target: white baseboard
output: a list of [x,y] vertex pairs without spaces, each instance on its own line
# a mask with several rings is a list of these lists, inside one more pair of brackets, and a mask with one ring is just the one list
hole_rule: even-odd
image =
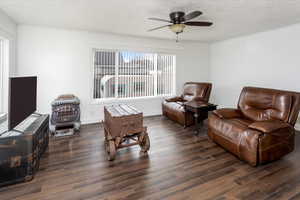
[[82,121],[81,124],[84,125],[93,124],[97,123],[101,123],[103,121],[97,120],[84,120],[86,121]]

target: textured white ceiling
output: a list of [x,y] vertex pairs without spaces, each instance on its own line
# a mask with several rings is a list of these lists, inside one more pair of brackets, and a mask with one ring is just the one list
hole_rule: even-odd
[[210,27],[191,27],[185,29],[185,33],[180,35],[182,40],[212,41],[221,40],[233,37],[267,30],[300,22],[300,0],[0,0],[0,8],[16,21],[20,24],[38,25],[94,31],[149,37],[165,38],[172,39],[176,36],[168,29],[151,32],[147,32],[148,29],[166,24],[163,22],[159,22],[147,20],[148,17],[156,17],[168,19],[169,12],[178,10],[182,10],[188,12],[196,10],[201,10],[204,14],[196,19],[199,20],[206,20],[214,22],[214,26]]

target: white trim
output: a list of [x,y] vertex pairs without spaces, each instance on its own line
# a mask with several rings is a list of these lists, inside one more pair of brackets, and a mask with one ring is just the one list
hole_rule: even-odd
[[96,50],[97,49],[93,48],[91,50],[91,65],[90,63],[91,68],[90,73],[91,71],[90,78],[91,76],[90,84],[91,84],[89,88],[90,88],[90,94],[89,96],[91,99],[90,98],[91,102],[94,98],[94,91],[93,93],[94,87],[94,79],[95,69],[94,65],[95,61],[95,54]]
[[159,48],[145,48],[145,49],[141,47],[137,47],[135,48],[131,47],[125,48],[118,48],[118,46],[114,47],[115,46],[111,46],[107,47],[104,46],[100,47],[92,47],[92,50],[97,51],[105,51],[120,52],[124,51],[127,52],[131,52],[147,54],[158,54],[169,55],[173,55],[177,56],[178,51],[170,49],[165,49],[163,50]]
[[92,105],[103,104],[119,103],[124,102],[130,102],[139,101],[155,99],[160,99],[162,100],[166,98],[172,97],[174,95],[166,95],[162,96],[151,96],[143,97],[127,98],[109,98],[97,99],[93,99],[91,102]]
[[4,51],[3,53],[4,49],[3,47],[4,45],[4,41],[1,37],[0,39],[0,113],[3,112],[4,112],[4,60],[3,62],[4,55]]
[[181,46],[175,46],[172,48],[161,47],[149,46],[143,46],[142,44],[138,46],[134,45],[121,44],[117,44],[97,43],[90,43],[90,48],[98,50],[108,50],[113,51],[111,50],[118,51],[132,51],[140,53],[148,53],[167,54],[173,54],[177,55],[178,53],[178,52],[186,50]]
[[0,38],[0,80],[0,112],[7,112],[7,106],[3,105],[8,101],[4,99],[6,98],[5,97],[8,93],[8,80],[9,76],[8,72],[9,68],[9,40],[5,38],[1,37]]
[[16,36],[16,34],[11,33],[7,31],[1,27],[0,28],[0,35],[2,36],[0,36],[2,39],[11,40],[15,40]]
[[[115,54],[115,77],[118,77],[119,75],[119,51],[116,51]],[[119,78],[115,78],[115,98],[118,98],[118,94],[119,96],[118,92]]]
[[156,52],[154,60],[154,68],[155,72],[154,79],[154,96],[158,96],[157,91],[158,87],[157,89],[158,74],[158,55]]
[[176,85],[177,81],[177,56],[174,56],[173,58],[173,62],[175,66],[173,78],[173,89],[172,93],[175,95],[177,91],[176,92],[177,88],[177,83]]

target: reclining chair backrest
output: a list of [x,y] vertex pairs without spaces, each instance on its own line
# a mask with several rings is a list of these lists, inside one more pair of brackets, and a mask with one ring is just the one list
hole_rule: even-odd
[[254,121],[279,120],[286,122],[294,126],[297,120],[300,107],[300,93],[271,89],[251,87],[245,87],[242,91],[239,100],[238,107],[246,118],[248,118]]
[[182,96],[184,100],[189,101],[194,100],[208,102],[210,96],[212,85],[211,83],[204,83],[192,82],[188,82],[184,84],[183,94]]

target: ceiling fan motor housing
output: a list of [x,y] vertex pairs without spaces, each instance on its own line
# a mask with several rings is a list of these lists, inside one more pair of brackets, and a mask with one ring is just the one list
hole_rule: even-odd
[[[214,23],[202,21],[189,21],[201,15],[203,13],[200,11],[195,11],[191,12],[186,15],[185,12],[180,11],[176,11],[169,14],[170,20],[163,19],[157,18],[148,18],[151,20],[161,21],[169,23],[172,23],[167,25],[162,26],[149,30],[150,31],[161,29],[167,27],[169,27],[171,31],[175,33],[177,36],[178,37],[178,34],[183,32],[185,27],[188,26],[210,26]],[[178,42],[178,38],[177,39]]]
[[172,23],[176,24],[180,24],[183,20],[184,22],[184,18],[183,18],[185,15],[185,13],[180,11],[176,12],[169,13],[171,14],[169,15],[172,22]]

